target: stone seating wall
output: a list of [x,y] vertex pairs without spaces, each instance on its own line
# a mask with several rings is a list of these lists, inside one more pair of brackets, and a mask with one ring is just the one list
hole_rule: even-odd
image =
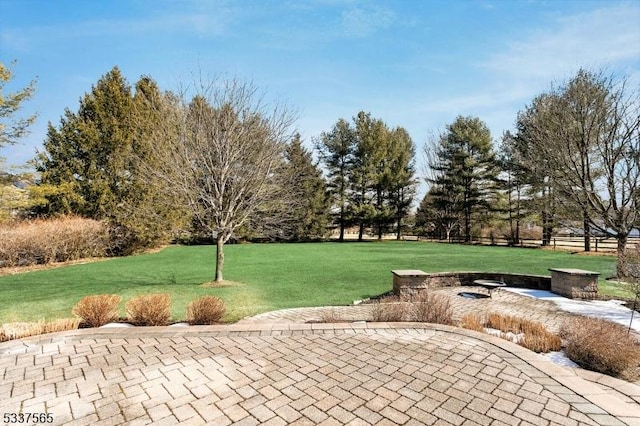
[[551,291],[551,277],[539,275],[529,275],[506,273],[476,272],[446,272],[415,274],[411,276],[404,277],[394,273],[393,290],[396,295],[404,295],[420,289],[459,286],[471,286],[475,280],[494,280],[501,281],[512,287],[544,290]]
[[569,298],[591,300],[598,298],[598,279],[599,273],[577,269],[550,269],[552,276],[483,272],[448,272],[428,273],[418,270],[393,270],[393,290],[396,295],[406,295],[422,289],[459,286],[473,286],[475,280],[491,280],[504,282],[507,286],[511,287],[550,291]]

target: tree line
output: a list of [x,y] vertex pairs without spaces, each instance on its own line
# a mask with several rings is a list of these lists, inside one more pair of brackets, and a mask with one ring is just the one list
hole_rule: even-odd
[[398,127],[391,129],[380,119],[372,118],[371,114],[360,111],[353,119],[351,123],[341,118],[330,131],[323,132],[316,142],[316,147],[327,172],[327,184],[334,201],[333,219],[339,230],[339,241],[344,241],[345,227],[358,226],[358,240],[362,240],[366,228],[373,227],[379,240],[394,225],[399,240],[402,227],[402,220],[408,216],[415,193],[417,181],[415,177],[415,146],[408,133],[404,128]]
[[[262,239],[286,241],[320,240],[335,229],[341,242],[347,229],[356,228],[360,240],[368,233],[380,238],[391,231],[399,238],[404,231],[469,242],[484,229],[502,230],[514,245],[520,240],[523,224],[540,224],[546,245],[560,223],[568,221],[581,223],[587,251],[592,233],[616,237],[623,251],[630,231],[639,226],[640,166],[638,91],[603,73],[581,70],[569,81],[537,96],[516,118],[516,132],[505,132],[496,151],[488,126],[478,117],[458,117],[425,146],[427,192],[414,215],[411,210],[417,189],[416,147],[407,131],[361,111],[349,120],[342,118],[312,141],[315,151],[308,150],[294,128],[295,117],[287,106],[266,102],[259,89],[237,80],[197,81],[177,92],[163,91],[151,77],[143,76],[131,87],[117,67],[112,68],[80,100],[77,111],[66,109],[57,126],[49,123],[45,142],[35,161],[39,177],[33,205],[23,209],[27,214],[45,216],[73,214],[108,222],[114,242],[114,254],[123,254],[178,238],[214,240],[218,247],[216,279],[222,281],[223,245],[231,239]],[[22,134],[30,122],[17,121]]]
[[[190,241],[212,240],[217,244],[216,280],[223,280],[224,246],[231,238],[253,240],[304,241],[324,239],[330,231],[335,194],[332,179],[325,180],[321,166],[293,128],[294,116],[286,106],[266,103],[257,88],[237,80],[198,81],[180,92],[162,91],[150,76],[142,76],[132,88],[115,66],[97,82],[80,100],[77,112],[67,108],[57,125],[49,123],[45,141],[34,162],[39,174],[38,187],[46,202],[32,205],[27,214],[42,216],[69,214],[105,221],[112,235],[112,254],[121,255],[169,241],[177,236]],[[358,223],[362,233],[365,227],[375,225],[381,237],[393,221],[400,223],[408,213],[415,184],[413,165],[415,148],[405,129],[389,129],[382,121],[360,112],[353,126],[347,126],[349,134],[346,157],[349,192],[349,223]],[[321,157],[326,160],[331,150],[328,144]],[[324,134],[317,143],[321,145],[329,136]]]
[[519,241],[522,223],[538,223],[542,228],[542,244],[548,245],[557,228],[564,223],[579,223],[584,240],[584,249],[589,252],[593,235],[615,238],[618,243],[618,254],[623,253],[632,230],[640,228],[640,106],[638,90],[628,86],[626,81],[603,73],[581,69],[569,81],[535,97],[517,117],[515,133],[507,132],[503,135],[499,153],[494,151],[488,129],[478,118],[458,117],[439,138],[426,146],[425,152],[430,172],[427,180],[431,185],[417,212],[416,224],[442,238],[457,236],[468,242],[472,237],[473,228],[490,227],[497,221],[508,226],[506,234],[514,245]]

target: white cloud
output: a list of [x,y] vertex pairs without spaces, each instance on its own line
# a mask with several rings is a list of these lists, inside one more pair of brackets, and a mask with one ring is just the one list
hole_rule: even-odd
[[532,32],[523,39],[510,43],[505,51],[492,55],[484,65],[488,70],[512,78],[527,79],[537,81],[548,81],[567,78],[580,67],[595,68],[614,65],[640,59],[640,7],[629,3],[623,3],[570,16],[557,18],[550,29],[538,30]]
[[361,8],[363,7],[354,7],[342,12],[341,19],[341,25],[346,34],[357,37],[366,37],[371,35],[380,30],[388,29],[396,20],[396,16],[393,11],[379,7]]
[[102,38],[127,35],[134,36],[173,33],[189,33],[203,37],[214,37],[226,34],[238,18],[238,10],[232,6],[219,3],[204,2],[209,7],[200,7],[193,9],[164,9],[157,13],[150,12],[146,15],[128,19],[93,19],[70,24],[66,23],[13,28],[4,28],[0,35],[0,41],[4,47],[21,51],[25,51],[37,44],[44,42],[81,38]]
[[570,16],[558,17],[543,29],[536,29],[523,34],[521,38],[505,44],[504,50],[491,53],[486,60],[476,64],[476,89],[470,89],[471,85],[464,85],[457,89],[453,88],[446,94],[416,101],[411,111],[441,116],[475,115],[487,122],[495,139],[503,132],[512,127],[518,111],[522,109],[537,95],[550,88],[552,83],[567,81],[580,67],[626,74],[632,82],[640,81],[638,65],[640,60],[640,8],[626,2]]

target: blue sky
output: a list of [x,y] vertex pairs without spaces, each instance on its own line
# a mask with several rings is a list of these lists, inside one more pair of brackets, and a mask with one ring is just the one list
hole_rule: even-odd
[[517,112],[553,83],[566,81],[580,66],[628,76],[631,84],[640,87],[640,0],[620,1],[412,0],[279,0],[178,0],[172,1],[152,0],[92,1],[0,0],[0,60],[6,64],[16,59],[14,82],[5,89],[11,92],[37,76],[37,93],[25,107],[24,113],[38,112],[38,119],[31,132],[20,144],[0,151],[9,164],[20,164],[33,157],[45,138],[48,121],[57,126],[66,106],[76,112],[79,100],[101,76],[117,65],[132,85],[142,75],[151,75],[163,89],[174,90],[199,70],[212,76],[235,77],[253,82],[271,98],[283,101],[299,112],[296,127],[310,147],[312,139],[328,129],[341,117],[349,119],[363,109],[392,126],[405,126],[419,149],[459,115],[475,115],[487,123],[496,142],[504,131],[512,128]]

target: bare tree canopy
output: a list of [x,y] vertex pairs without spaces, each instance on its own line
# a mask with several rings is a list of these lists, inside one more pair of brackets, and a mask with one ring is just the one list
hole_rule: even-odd
[[255,86],[237,80],[201,82],[195,86],[195,93],[187,95],[186,91],[178,96],[165,97],[164,105],[166,121],[156,131],[159,148],[149,174],[167,190],[166,201],[183,203],[188,206],[199,226],[210,233],[217,243],[217,254],[215,280],[222,281],[224,259],[223,246],[231,237],[235,231],[248,221],[253,214],[274,200],[277,192],[274,186],[273,176],[282,159],[283,150],[291,135],[290,130],[294,120],[292,114],[287,108],[264,103]]
[[543,165],[549,175],[554,176],[554,186],[561,196],[560,200],[574,209],[580,209],[585,223],[585,234],[592,228],[618,239],[618,253],[624,252],[628,235],[638,222],[640,194],[640,102],[638,90],[630,90],[625,80],[619,81],[613,77],[580,69],[568,83],[538,97],[519,118],[521,122],[526,118],[519,135],[528,151],[535,153],[534,158],[544,158]]

